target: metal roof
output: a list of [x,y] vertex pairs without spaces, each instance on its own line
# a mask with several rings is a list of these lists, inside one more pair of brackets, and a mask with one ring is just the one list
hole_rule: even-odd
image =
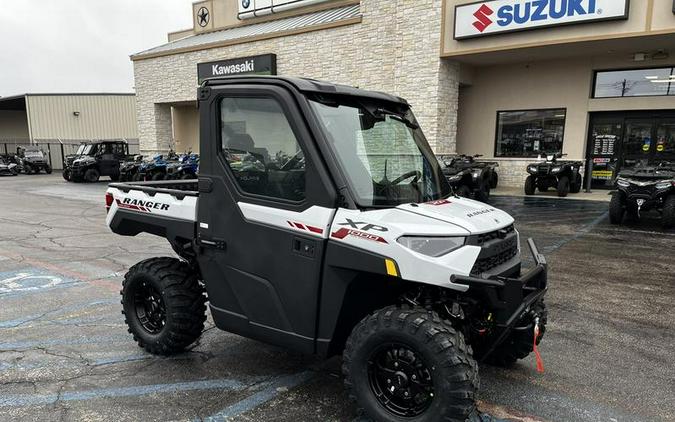
[[361,16],[359,4],[320,11],[313,13],[265,22],[221,30],[213,32],[195,35],[174,41],[136,54],[132,58],[141,58],[146,55],[170,53],[176,50],[195,48],[203,46],[275,33],[295,30],[333,23]]

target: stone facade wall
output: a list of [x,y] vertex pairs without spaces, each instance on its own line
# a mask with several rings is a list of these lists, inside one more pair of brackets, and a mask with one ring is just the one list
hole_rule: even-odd
[[268,53],[277,53],[278,74],[282,75],[307,77],[356,86],[365,89],[385,91],[405,98],[410,102],[417,117],[432,146],[443,153],[454,152],[457,121],[458,87],[458,66],[440,59],[440,49],[442,0],[399,1],[385,0],[361,0],[362,23],[348,26],[218,48],[135,61],[134,65],[140,142],[142,152],[162,152],[172,143],[170,123],[166,121],[168,104],[196,100],[197,76],[197,63]]

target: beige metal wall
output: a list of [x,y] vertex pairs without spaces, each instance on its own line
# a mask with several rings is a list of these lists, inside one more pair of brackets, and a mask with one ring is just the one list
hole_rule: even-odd
[[25,111],[5,110],[0,110],[0,140],[29,140],[29,132],[27,119]]
[[195,153],[199,153],[199,114],[196,106],[174,106],[172,109],[173,135],[175,143],[175,152],[180,153],[191,151]]
[[[138,133],[136,119],[136,99],[134,95],[54,95],[38,96],[28,95],[26,103],[31,135],[34,140],[45,139],[67,139],[78,140],[97,139],[138,138]],[[74,112],[79,112],[79,116],[75,116]]]

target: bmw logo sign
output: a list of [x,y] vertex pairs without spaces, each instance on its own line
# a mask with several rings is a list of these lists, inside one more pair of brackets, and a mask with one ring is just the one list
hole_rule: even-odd
[[242,7],[246,9],[249,8],[251,1],[252,0],[242,0]]

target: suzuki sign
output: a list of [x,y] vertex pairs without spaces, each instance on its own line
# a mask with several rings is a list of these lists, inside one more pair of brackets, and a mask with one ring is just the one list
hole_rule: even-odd
[[454,36],[456,40],[479,37],[503,33],[521,31],[556,26],[576,24],[608,20],[628,19],[629,9],[629,0],[493,0],[456,6],[455,11],[455,25]]

